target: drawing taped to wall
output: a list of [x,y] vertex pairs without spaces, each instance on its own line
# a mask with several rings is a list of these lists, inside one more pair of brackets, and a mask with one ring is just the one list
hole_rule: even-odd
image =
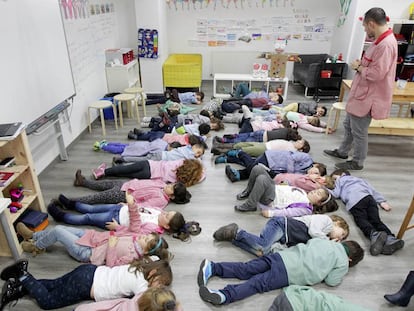
[[146,29],[140,28],[138,31],[138,57],[144,58],[157,59],[158,57],[158,31],[154,29]]

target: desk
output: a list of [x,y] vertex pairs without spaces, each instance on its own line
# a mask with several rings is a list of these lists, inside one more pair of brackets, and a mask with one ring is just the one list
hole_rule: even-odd
[[[404,116],[405,118],[409,117],[410,108],[414,103],[414,82],[409,82],[404,89],[398,89],[395,84],[393,95],[393,104],[399,105],[398,117],[403,116],[402,111],[404,107],[408,107]],[[341,86],[339,97],[338,101],[342,102],[346,91],[350,90],[352,84],[352,80],[343,80]]]
[[[280,86],[284,87],[283,88],[283,97],[285,102],[287,98],[288,86],[289,81],[287,77],[285,78],[264,78],[254,77],[250,74],[227,74],[218,73],[214,74],[213,87],[213,96],[221,98],[228,98],[231,96],[228,94],[233,92],[233,88],[237,83],[242,82],[246,82],[249,84],[249,88],[252,89],[252,84],[257,83],[264,83],[266,87],[266,92],[269,92],[270,85],[273,83],[276,84],[274,89]],[[224,86],[222,85],[218,85],[218,83],[223,82],[228,81],[228,85]],[[256,86],[261,87],[261,85],[256,84]]]

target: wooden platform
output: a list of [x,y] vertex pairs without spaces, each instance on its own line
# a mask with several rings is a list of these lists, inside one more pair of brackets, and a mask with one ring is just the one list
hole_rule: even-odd
[[390,118],[382,120],[372,120],[368,132],[370,134],[390,135],[403,136],[414,136],[414,118]]

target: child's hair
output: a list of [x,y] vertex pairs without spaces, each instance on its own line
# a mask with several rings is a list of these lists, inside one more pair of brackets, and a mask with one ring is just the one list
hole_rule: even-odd
[[179,212],[176,211],[174,215],[171,219],[169,223],[168,222],[169,229],[166,229],[167,232],[174,233],[179,232],[179,231],[185,224],[184,216]]
[[308,117],[308,123],[312,125],[312,126],[319,127],[320,127],[320,121],[319,117],[315,116],[310,116],[312,117]]
[[[172,282],[172,278],[173,278],[171,269],[169,261],[160,259],[156,261],[148,260],[148,258],[141,258],[143,259],[138,259],[131,262],[129,267],[129,271],[133,271],[135,273],[139,272],[143,273],[145,279],[150,283],[156,279],[159,282],[168,287]],[[150,272],[155,269],[155,273],[150,276]]]
[[171,201],[177,204],[184,204],[189,202],[191,197],[191,195],[187,190],[185,185],[181,182],[177,182],[174,186],[174,197]]
[[351,175],[349,171],[345,169],[337,169],[333,171],[330,175],[331,177],[335,175],[341,176],[342,175],[349,175],[347,176]]
[[204,92],[200,91],[196,92],[195,93],[195,94],[200,96],[201,102],[203,100],[205,95]]
[[154,238],[147,244],[148,251],[146,255],[150,256],[155,255],[159,258],[161,259],[168,260],[171,256],[170,252],[167,250],[169,246],[165,239],[160,236],[159,234],[155,233],[151,233],[151,234]]
[[155,287],[151,288],[148,288],[141,296],[138,300],[138,309],[141,311],[173,311],[177,310],[178,303],[174,294],[172,291],[164,287],[158,288],[160,287]]
[[209,133],[211,128],[209,124],[205,123],[199,125],[198,129],[200,133],[200,135],[205,135]]
[[323,200],[320,205],[314,205],[313,209],[313,213],[316,214],[322,214],[332,212],[337,210],[338,208],[337,202],[336,201],[332,196],[327,189],[323,189],[325,193]]
[[330,175],[326,177],[325,181],[326,183],[326,187],[329,189],[334,189],[335,187],[335,180],[333,176],[335,175],[339,176],[344,175],[350,175],[350,173],[348,170],[342,169],[335,169]]
[[301,151],[305,153],[309,153],[310,149],[310,145],[308,141],[306,140],[304,140],[304,144],[302,148],[298,151]]
[[179,166],[176,170],[176,176],[178,181],[188,187],[198,183],[202,177],[204,172],[204,169],[202,164],[200,160],[194,159],[184,159],[183,164]]
[[324,106],[320,106],[318,107],[324,110],[324,111],[322,115],[322,116],[326,116],[327,110],[328,109]]
[[189,143],[191,146],[197,144],[201,144],[199,143],[204,142],[202,138],[199,136],[191,134],[188,138],[189,142]]
[[194,235],[193,236],[200,234],[201,230],[201,228],[198,222],[192,221],[190,221],[186,223],[185,224],[178,232],[173,234],[173,237],[181,240],[182,241],[187,241],[190,237],[190,235]]
[[169,145],[169,147],[173,149],[181,147],[182,147],[184,146],[180,143],[176,141],[175,142],[171,142]]
[[334,189],[335,187],[335,181],[332,176],[326,176],[325,179],[325,184],[326,188],[330,189]]
[[221,119],[214,116],[212,117],[210,117],[210,124],[217,124],[217,125],[214,130],[217,131],[219,131],[225,128],[223,121]]
[[289,127],[288,129],[287,127],[286,140],[296,141],[302,139],[301,134],[300,136],[297,130],[298,129],[294,129]]
[[349,258],[350,259],[349,263],[349,267],[353,267],[354,266],[362,260],[364,256],[364,251],[359,244],[355,241],[343,241],[342,244],[346,250]]
[[343,229],[345,233],[344,239],[346,239],[348,237],[349,233],[349,226],[345,219],[337,215],[330,215],[331,220],[332,218],[333,223],[335,223],[338,227]]
[[206,117],[210,118],[210,114],[208,110],[204,109],[202,110],[201,110],[199,114]]
[[313,165],[315,167],[318,169],[320,176],[325,176],[327,173],[327,168],[325,164],[318,162],[314,162]]
[[209,148],[208,147],[206,143],[203,140],[199,139],[201,140],[197,143],[191,146],[195,146],[202,149],[203,151],[203,155],[205,151],[205,150]]

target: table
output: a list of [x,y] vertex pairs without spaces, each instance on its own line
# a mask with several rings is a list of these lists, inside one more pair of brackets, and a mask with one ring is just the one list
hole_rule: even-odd
[[[414,82],[408,82],[406,87],[403,89],[398,89],[395,84],[393,95],[393,104],[399,105],[398,117],[403,116],[402,113],[404,107],[408,107],[403,117],[409,117],[410,109],[411,105],[414,105]],[[346,91],[350,90],[352,84],[352,80],[343,80],[341,86],[339,97],[338,101],[342,102]]]
[[[269,92],[270,84],[275,83],[276,87],[283,86],[283,97],[285,102],[287,98],[288,89],[288,85],[289,81],[287,77],[285,78],[274,78],[268,77],[266,78],[254,77],[250,74],[235,74],[215,73],[214,75],[213,86],[213,96],[221,98],[229,98],[234,86],[240,82],[248,82],[250,90],[252,87],[252,83],[257,82],[263,82],[266,86],[266,92]],[[221,81],[228,81],[230,85],[227,92],[220,92],[220,90],[217,90],[218,84],[216,83]]]

